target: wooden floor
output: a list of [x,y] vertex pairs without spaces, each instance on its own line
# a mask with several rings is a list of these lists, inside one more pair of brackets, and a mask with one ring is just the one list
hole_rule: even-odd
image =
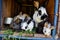
[[[24,33],[21,35],[19,35],[19,32],[14,32],[12,36],[21,36],[26,37],[24,36],[28,37],[32,37],[41,38],[52,38],[51,34],[50,36],[46,36],[43,34],[35,34],[37,33],[33,34],[28,34]],[[0,31],[0,34],[4,34],[4,31]],[[33,35],[34,35],[34,36],[33,37]]]

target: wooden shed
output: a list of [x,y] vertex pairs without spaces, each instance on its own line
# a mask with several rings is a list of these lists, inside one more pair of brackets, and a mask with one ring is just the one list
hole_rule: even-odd
[[[33,6],[33,1],[35,0],[1,0],[2,3],[1,4],[2,8],[1,6],[1,10],[2,10],[0,14],[1,18],[0,16],[1,22],[0,20],[1,25],[0,23],[1,27],[1,30],[5,29],[4,28],[4,23],[3,25],[4,21],[4,18],[7,17],[12,17],[12,18],[17,15],[18,15],[21,10],[31,15],[33,15],[31,14],[35,11],[33,11],[34,7]],[[53,24],[55,28],[52,32],[52,37],[44,38],[43,37],[41,38],[37,37],[39,38],[29,37],[26,38],[28,39],[41,39],[45,40],[43,39],[49,40],[53,40],[55,37],[57,33],[58,35],[58,26],[59,22],[57,25],[58,20],[57,22],[58,18],[58,15],[57,17],[58,11],[58,1],[60,0],[49,0],[47,5],[46,8],[47,12],[49,16],[48,19],[49,17],[48,21],[52,23],[53,23]],[[40,3],[40,5],[45,1],[43,0],[38,0]],[[21,38],[25,39],[25,37],[20,37],[16,36],[16,38]],[[13,36],[9,35],[11,36],[9,37],[15,37]]]

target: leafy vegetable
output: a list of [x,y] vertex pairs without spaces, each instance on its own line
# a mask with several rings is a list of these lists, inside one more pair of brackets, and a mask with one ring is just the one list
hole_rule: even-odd
[[5,34],[12,35],[14,32],[12,30],[8,29],[9,30],[5,30],[4,33]]

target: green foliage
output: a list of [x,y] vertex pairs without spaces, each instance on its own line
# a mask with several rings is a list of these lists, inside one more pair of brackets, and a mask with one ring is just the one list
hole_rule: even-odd
[[28,30],[24,32],[28,33],[26,34],[33,34],[33,31]]
[[23,32],[19,32],[19,35],[22,36]]
[[[10,29],[6,30],[4,30],[4,34],[7,34],[9,36],[4,36],[4,39],[6,40],[10,40],[9,35],[13,35],[14,32]],[[35,32],[35,28],[33,31],[27,30],[28,31],[23,31],[23,30],[19,32],[19,35],[22,36],[24,34],[22,33],[30,34],[34,34]],[[15,38],[12,38],[12,40],[15,40]]]
[[11,39],[7,36],[4,36],[3,39],[5,40],[9,40]]
[[20,31],[19,34],[21,37],[23,33],[30,34],[34,34],[36,32],[34,31],[26,30],[28,31]]
[[4,33],[4,34],[13,35],[14,32],[12,30],[8,29],[9,30],[5,30]]

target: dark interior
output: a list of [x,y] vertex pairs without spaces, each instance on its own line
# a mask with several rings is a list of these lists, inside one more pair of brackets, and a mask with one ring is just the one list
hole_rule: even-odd
[[[2,1],[3,3],[2,7],[3,5],[3,20],[2,25],[3,27],[4,18],[7,17],[14,17],[19,14],[20,11],[22,11],[30,15],[32,15],[34,13],[34,9],[33,2],[35,0],[4,0]],[[46,5],[46,9],[49,16],[48,17],[49,22],[53,23],[54,17],[54,0],[49,0],[48,4]],[[38,0],[40,4],[41,5],[44,1],[45,0]]]

